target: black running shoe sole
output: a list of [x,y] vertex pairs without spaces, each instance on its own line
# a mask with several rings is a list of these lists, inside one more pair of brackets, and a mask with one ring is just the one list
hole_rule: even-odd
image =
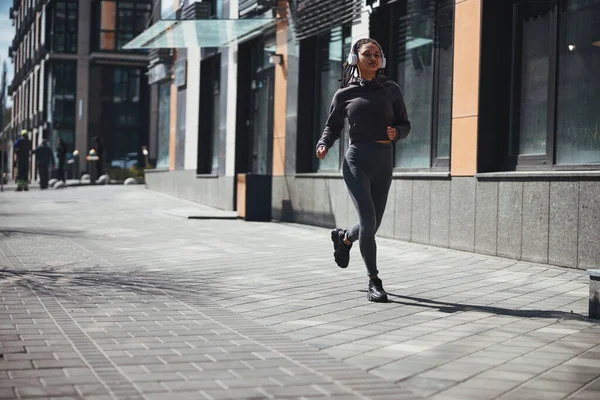
[[367,299],[372,302],[382,303],[386,303],[388,302],[388,298],[387,295],[378,299],[373,298],[369,292],[367,292]]
[[334,251],[334,259],[336,263],[340,268],[344,269],[348,267],[349,263],[349,258],[347,259],[345,263],[339,264],[342,262],[338,260],[338,253],[337,255],[338,250],[337,245],[338,233],[337,229],[335,229],[331,231],[331,239],[333,243]]

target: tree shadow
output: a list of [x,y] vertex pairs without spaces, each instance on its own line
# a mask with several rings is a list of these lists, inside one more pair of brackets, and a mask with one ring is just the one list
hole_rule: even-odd
[[60,237],[69,238],[76,238],[84,236],[84,231],[78,230],[58,230],[46,229],[38,228],[40,229],[18,228],[0,228],[0,235],[8,238],[28,236],[37,236],[35,235],[44,236]]
[[[485,306],[444,302],[417,297],[397,295],[387,291],[388,296],[388,303],[392,303],[416,307],[421,307],[435,309],[441,312],[450,314],[460,312],[467,312],[471,311],[522,318],[568,319],[585,321],[590,322],[599,322],[594,320],[589,319],[587,315],[580,314],[572,312],[568,312],[553,310],[530,310],[510,309],[491,306]],[[397,298],[406,300],[407,301],[392,300],[389,297]],[[360,291],[366,292],[364,289]]]
[[104,296],[108,290],[117,295],[121,293],[131,293],[139,295],[161,296],[165,295],[198,294],[198,290],[189,289],[182,285],[174,282],[163,276],[156,274],[151,277],[146,277],[142,280],[136,277],[136,273],[142,271],[116,272],[112,270],[100,270],[96,267],[82,267],[75,264],[67,264],[59,266],[38,269],[18,270],[6,268],[0,268],[0,285],[12,285],[26,287],[38,292],[48,292],[58,298],[81,298],[81,296]]

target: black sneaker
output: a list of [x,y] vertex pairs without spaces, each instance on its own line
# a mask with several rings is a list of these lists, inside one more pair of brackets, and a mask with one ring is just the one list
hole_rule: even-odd
[[388,300],[387,294],[384,289],[382,283],[381,279],[376,278],[374,279],[370,279],[368,291],[367,293],[367,297],[369,301],[378,302],[387,302]]
[[341,268],[347,268],[349,263],[350,255],[350,249],[352,248],[352,244],[346,245],[343,240],[347,231],[337,228],[331,231],[331,238],[333,242],[334,252],[334,258],[337,265]]

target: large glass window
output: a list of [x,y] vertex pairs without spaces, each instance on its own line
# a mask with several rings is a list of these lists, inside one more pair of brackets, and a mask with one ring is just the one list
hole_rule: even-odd
[[147,145],[148,125],[149,120],[148,109],[149,101],[147,79],[145,75],[145,69],[132,67],[119,67],[94,65],[90,72],[91,76],[98,77],[90,81],[90,86],[88,132],[90,138],[97,136],[103,139],[105,150],[105,157],[109,163],[110,168],[128,168],[142,161],[141,146]]
[[54,125],[74,124],[75,120],[75,100],[76,84],[75,80],[76,74],[76,62],[70,61],[56,62],[52,65],[52,108]]
[[509,140],[509,167],[531,168],[536,165],[548,168],[564,165],[600,164],[600,119],[598,115],[600,100],[597,95],[600,88],[600,24],[600,3],[596,1],[578,0],[552,0],[545,2],[533,0],[513,0],[513,26],[514,24],[511,99],[511,132]]
[[393,51],[388,58],[396,60],[390,68],[390,75],[395,77],[403,92],[408,113],[412,126],[412,131],[408,138],[396,144],[395,164],[396,168],[425,169],[435,166],[447,166],[450,150],[453,54],[453,0],[409,0],[392,5],[392,18],[397,18],[394,24],[396,31],[391,33],[396,37],[391,45]]
[[452,124],[452,98],[454,49],[453,44],[454,28],[454,10],[452,1],[446,1],[438,7],[436,15],[436,31],[434,47],[437,63],[437,99],[435,102],[436,128],[437,130],[435,139],[436,143],[436,152],[435,156],[436,160],[445,160],[445,164],[448,164],[450,155],[451,128]]
[[528,2],[517,4],[515,8],[516,30],[515,51],[516,57],[513,81],[513,133],[510,146],[512,154],[516,156],[527,155],[545,155],[546,151],[549,61],[550,47],[549,39],[551,6],[546,3],[543,7]]
[[[315,91],[316,117],[315,138],[314,142],[316,143],[322,132],[329,114],[331,101],[335,93],[340,87],[340,79],[344,61],[351,47],[351,25],[336,27],[322,34],[317,37],[317,69]],[[337,144],[330,148],[328,153],[324,160],[315,159],[317,163],[317,171],[339,171],[343,155],[348,145],[348,129],[346,128]]]
[[50,37],[52,50],[56,52],[73,53],[77,52],[77,0],[58,0],[53,3],[51,18]]
[[55,141],[59,138],[63,139],[69,152],[74,150],[75,141],[76,87],[76,62],[72,61],[54,61],[51,67],[50,89],[51,113],[52,126],[54,131],[53,140]]
[[93,31],[95,49],[105,51],[120,51],[122,47],[139,34],[149,25],[152,11],[152,2],[149,0],[104,0],[96,2],[95,11],[96,19]]
[[556,144],[556,164],[596,164],[600,162],[600,88],[600,3],[596,1],[574,0],[567,0],[562,3],[559,17],[561,29],[559,33],[558,45],[558,82]]

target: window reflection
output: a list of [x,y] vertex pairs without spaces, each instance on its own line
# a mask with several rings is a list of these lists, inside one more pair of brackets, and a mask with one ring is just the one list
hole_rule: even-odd
[[[319,66],[317,78],[319,79],[318,104],[319,109],[318,114],[319,127],[324,127],[329,114],[330,103],[334,95],[339,88],[339,83],[340,73],[342,69],[342,27],[335,27],[330,31],[318,37],[317,42],[318,60]],[[317,160],[319,164],[318,171],[335,170],[339,170],[340,162],[340,142],[329,149],[327,156],[324,160]]]
[[600,120],[598,112],[600,108],[600,77],[598,73],[600,68],[600,5],[596,2],[579,0],[564,0],[560,16],[562,29],[559,33],[559,68],[557,108],[557,131],[556,164],[581,164],[600,163]]
[[425,4],[421,1],[409,0],[406,5],[405,13],[401,14],[398,26],[399,39],[398,46],[398,75],[397,80],[403,91],[406,105],[413,128],[411,133],[407,140],[400,142],[396,148],[396,166],[403,168],[417,168],[430,166],[430,159],[433,75],[433,66],[432,62],[434,26],[433,21],[433,8],[431,3]]

